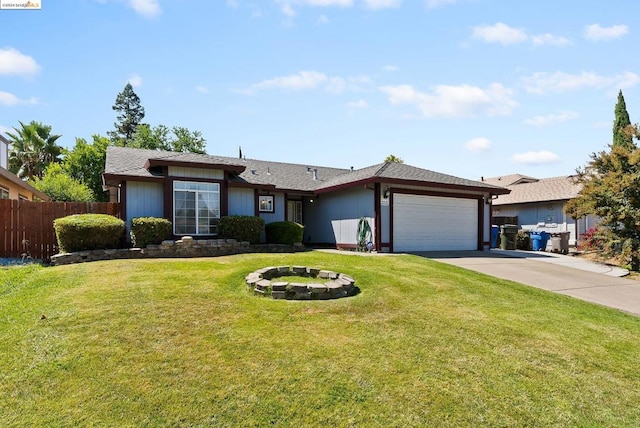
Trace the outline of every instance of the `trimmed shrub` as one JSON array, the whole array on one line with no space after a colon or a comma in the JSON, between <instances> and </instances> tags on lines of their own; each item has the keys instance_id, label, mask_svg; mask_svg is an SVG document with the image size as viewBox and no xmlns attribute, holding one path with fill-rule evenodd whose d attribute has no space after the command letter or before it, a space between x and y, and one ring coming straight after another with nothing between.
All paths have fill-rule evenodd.
<instances>
[{"instance_id":1,"label":"trimmed shrub","mask_svg":"<svg viewBox=\"0 0 640 428\"><path fill-rule=\"evenodd\" d=\"M264 226L264 221L262 218L253 216L229 216L220 218L219 226L220 234L227 238L235 239L239 241L247 241L253 244L260 243L262 233Z\"/></svg>"},{"instance_id":2,"label":"trimmed shrub","mask_svg":"<svg viewBox=\"0 0 640 428\"><path fill-rule=\"evenodd\" d=\"M265 229L266 239L268 243L292 245L298 243L302 243L303 238L304 226L295 222L282 221L280 222L275 222L266 224Z\"/></svg>"},{"instance_id":3,"label":"trimmed shrub","mask_svg":"<svg viewBox=\"0 0 640 428\"><path fill-rule=\"evenodd\" d=\"M104 214L78 214L60 218L54 220L54 227L59 248L61 253L100 249L118 248L124 234L125 226L124 222L116 217Z\"/></svg>"},{"instance_id":4,"label":"trimmed shrub","mask_svg":"<svg viewBox=\"0 0 640 428\"><path fill-rule=\"evenodd\" d=\"M131 219L131 229L130 234L133 247L144 248L151 244L159 244L168 239L172 236L172 223L168 220L163 218L149 217L140 217Z\"/></svg>"}]
</instances>

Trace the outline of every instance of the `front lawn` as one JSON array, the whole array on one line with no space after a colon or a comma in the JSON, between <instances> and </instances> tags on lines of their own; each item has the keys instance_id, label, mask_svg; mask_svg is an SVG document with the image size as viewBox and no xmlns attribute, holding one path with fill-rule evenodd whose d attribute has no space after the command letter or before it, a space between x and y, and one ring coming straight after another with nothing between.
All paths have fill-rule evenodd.
<instances>
[{"instance_id":1,"label":"front lawn","mask_svg":"<svg viewBox=\"0 0 640 428\"><path fill-rule=\"evenodd\" d=\"M47 268L36 266L0 268L0 418L3 426L473 426L640 426L640 319L624 313L413 256L367 257L312 252L293 255L243 255L206 259L111 261ZM362 293L354 297L330 301L283 301L254 297L246 292L244 276L258 268L274 265L304 265L330 269L353 276Z\"/></svg>"}]
</instances>

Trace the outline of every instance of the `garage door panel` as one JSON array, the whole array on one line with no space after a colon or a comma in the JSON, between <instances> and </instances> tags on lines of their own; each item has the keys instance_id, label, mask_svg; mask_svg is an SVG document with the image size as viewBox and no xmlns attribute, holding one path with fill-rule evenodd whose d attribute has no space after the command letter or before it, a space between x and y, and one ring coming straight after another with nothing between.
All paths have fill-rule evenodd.
<instances>
[{"instance_id":1,"label":"garage door panel","mask_svg":"<svg viewBox=\"0 0 640 428\"><path fill-rule=\"evenodd\" d=\"M393 213L394 251L430 251L453 250L477 250L478 223L477 200L445 197L394 194Z\"/></svg>"}]
</instances>

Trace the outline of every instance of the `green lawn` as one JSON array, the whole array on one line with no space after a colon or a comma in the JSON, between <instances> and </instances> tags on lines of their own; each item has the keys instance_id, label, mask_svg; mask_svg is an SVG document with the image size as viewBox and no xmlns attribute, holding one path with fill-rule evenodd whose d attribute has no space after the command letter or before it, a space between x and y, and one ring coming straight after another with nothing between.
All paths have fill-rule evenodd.
<instances>
[{"instance_id":1,"label":"green lawn","mask_svg":"<svg viewBox=\"0 0 640 428\"><path fill-rule=\"evenodd\" d=\"M640 319L620 312L413 256L367 257L310 252L293 255L243 255L205 259L112 261L48 268L34 266L0 269L0 425L5 426L450 426L640 426ZM245 292L244 275L269 265L307 265L351 274L362 291L357 296L333 301L282 301L255 297Z\"/></svg>"}]
</instances>

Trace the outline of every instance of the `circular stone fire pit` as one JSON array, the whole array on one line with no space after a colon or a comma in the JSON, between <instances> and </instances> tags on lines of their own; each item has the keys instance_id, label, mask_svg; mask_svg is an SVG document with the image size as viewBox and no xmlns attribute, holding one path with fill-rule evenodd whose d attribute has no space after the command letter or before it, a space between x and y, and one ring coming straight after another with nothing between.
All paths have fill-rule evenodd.
<instances>
[{"instance_id":1,"label":"circular stone fire pit","mask_svg":"<svg viewBox=\"0 0 640 428\"><path fill-rule=\"evenodd\" d=\"M247 289L257 295L270 297L274 299L301 300L326 300L352 296L356 294L355 280L351 277L341 273L302 266L282 266L278 267L266 267L255 271L246 276ZM318 278L318 283L299 283L286 281L287 276Z\"/></svg>"}]
</instances>

